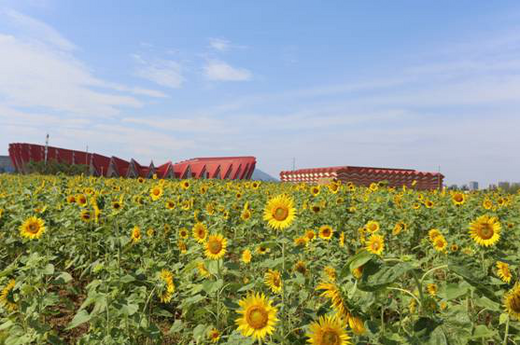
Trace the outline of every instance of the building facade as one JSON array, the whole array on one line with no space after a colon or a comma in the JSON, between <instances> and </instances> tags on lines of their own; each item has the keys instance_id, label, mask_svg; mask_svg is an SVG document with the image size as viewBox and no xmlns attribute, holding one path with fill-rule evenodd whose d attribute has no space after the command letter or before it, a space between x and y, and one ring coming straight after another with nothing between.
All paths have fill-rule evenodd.
<instances>
[{"instance_id":1,"label":"building facade","mask_svg":"<svg viewBox=\"0 0 520 345\"><path fill-rule=\"evenodd\" d=\"M149 178L155 175L160 178L177 178L181 179L192 178L208 178L238 180L250 179L256 166L256 158L252 156L228 157L214 157L196 158L174 163L170 161L158 166L152 162L148 165L142 165L133 159L127 161L114 156L109 157L98 154L53 147L22 143L14 143L9 145L9 156L15 170L20 173L26 173L26 164L32 161L37 162L44 161L47 154L47 161L55 161L60 163L88 165L91 175L109 177L140 177Z\"/></svg>"},{"instance_id":2,"label":"building facade","mask_svg":"<svg viewBox=\"0 0 520 345\"><path fill-rule=\"evenodd\" d=\"M282 171L280 174L281 181L290 182L298 182L317 183L321 180L326 179L336 179L346 183L350 182L356 185L360 185L367 186L374 182L379 182L386 181L389 186L398 187L404 186L411 187L422 190L441 189L442 188L444 176L440 173L428 172L422 172L410 169L379 168L369 167L341 166L336 167L303 169L289 171Z\"/></svg>"},{"instance_id":3,"label":"building facade","mask_svg":"<svg viewBox=\"0 0 520 345\"><path fill-rule=\"evenodd\" d=\"M13 173L15 172L15 168L13 165L11 160L9 156L0 156L0 173Z\"/></svg>"}]
</instances>

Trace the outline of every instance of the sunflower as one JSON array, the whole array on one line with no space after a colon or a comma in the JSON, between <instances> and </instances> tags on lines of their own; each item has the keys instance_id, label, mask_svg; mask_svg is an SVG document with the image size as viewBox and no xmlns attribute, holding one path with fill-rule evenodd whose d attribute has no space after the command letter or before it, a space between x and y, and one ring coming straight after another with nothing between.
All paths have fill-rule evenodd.
<instances>
[{"instance_id":1,"label":"sunflower","mask_svg":"<svg viewBox=\"0 0 520 345\"><path fill-rule=\"evenodd\" d=\"M112 202L112 207L116 212L121 210L123 206L121 202L119 201L116 201Z\"/></svg>"},{"instance_id":2,"label":"sunflower","mask_svg":"<svg viewBox=\"0 0 520 345\"><path fill-rule=\"evenodd\" d=\"M304 262L300 260L293 266L294 271L301 273L303 275L305 275L307 272L307 268L305 262Z\"/></svg>"},{"instance_id":3,"label":"sunflower","mask_svg":"<svg viewBox=\"0 0 520 345\"><path fill-rule=\"evenodd\" d=\"M248 209L244 209L241 214L241 219L244 221L248 221L251 217L251 211Z\"/></svg>"},{"instance_id":4,"label":"sunflower","mask_svg":"<svg viewBox=\"0 0 520 345\"><path fill-rule=\"evenodd\" d=\"M377 191L379 187L378 183L372 182L369 186L369 190L373 192Z\"/></svg>"},{"instance_id":5,"label":"sunflower","mask_svg":"<svg viewBox=\"0 0 520 345\"><path fill-rule=\"evenodd\" d=\"M179 236L183 239L187 239L189 235L188 229L187 229L184 227L183 227L179 229Z\"/></svg>"},{"instance_id":6,"label":"sunflower","mask_svg":"<svg viewBox=\"0 0 520 345\"><path fill-rule=\"evenodd\" d=\"M163 194L163 188L160 186L154 186L150 191L150 195L153 201L155 201L159 199Z\"/></svg>"},{"instance_id":7,"label":"sunflower","mask_svg":"<svg viewBox=\"0 0 520 345\"><path fill-rule=\"evenodd\" d=\"M197 269L201 277L206 278L210 277L211 275L207 268L206 267L204 262L203 261L199 261L197 264Z\"/></svg>"},{"instance_id":8,"label":"sunflower","mask_svg":"<svg viewBox=\"0 0 520 345\"><path fill-rule=\"evenodd\" d=\"M314 196L315 196L319 195L320 191L320 186L312 186L310 190L311 194Z\"/></svg>"},{"instance_id":9,"label":"sunflower","mask_svg":"<svg viewBox=\"0 0 520 345\"><path fill-rule=\"evenodd\" d=\"M302 247L307 245L308 241L309 240L305 237L298 237L294 239L294 242L295 246L300 246Z\"/></svg>"},{"instance_id":10,"label":"sunflower","mask_svg":"<svg viewBox=\"0 0 520 345\"><path fill-rule=\"evenodd\" d=\"M182 254L186 254L187 252L187 246L185 242L181 240L179 241L178 242L178 247L180 251Z\"/></svg>"},{"instance_id":11,"label":"sunflower","mask_svg":"<svg viewBox=\"0 0 520 345\"><path fill-rule=\"evenodd\" d=\"M206 194L207 190L208 192L208 187L204 185L200 187L200 194L202 195Z\"/></svg>"},{"instance_id":12,"label":"sunflower","mask_svg":"<svg viewBox=\"0 0 520 345\"><path fill-rule=\"evenodd\" d=\"M16 284L16 281L13 279L11 279L8 284L4 287L0 295L0 305L1 305L7 310L12 312L13 311L17 309L17 305L14 300L13 291Z\"/></svg>"},{"instance_id":13,"label":"sunflower","mask_svg":"<svg viewBox=\"0 0 520 345\"><path fill-rule=\"evenodd\" d=\"M427 285L427 290L429 294L433 297L436 296L438 289L437 285L433 283L431 283Z\"/></svg>"},{"instance_id":14,"label":"sunflower","mask_svg":"<svg viewBox=\"0 0 520 345\"><path fill-rule=\"evenodd\" d=\"M516 282L515 286L504 295L504 304L506 309L510 316L517 320L520 320L520 286L519 282Z\"/></svg>"},{"instance_id":15,"label":"sunflower","mask_svg":"<svg viewBox=\"0 0 520 345\"><path fill-rule=\"evenodd\" d=\"M312 230L307 230L305 233L305 237L310 241L314 240L316 236L315 232Z\"/></svg>"},{"instance_id":16,"label":"sunflower","mask_svg":"<svg viewBox=\"0 0 520 345\"><path fill-rule=\"evenodd\" d=\"M27 219L20 227L20 232L21 236L30 239L39 239L46 230L45 224L43 220L34 216Z\"/></svg>"},{"instance_id":17,"label":"sunflower","mask_svg":"<svg viewBox=\"0 0 520 345\"><path fill-rule=\"evenodd\" d=\"M87 200L86 196L82 194L78 194L75 199L76 199L77 204L81 206L85 206L87 204Z\"/></svg>"},{"instance_id":18,"label":"sunflower","mask_svg":"<svg viewBox=\"0 0 520 345\"><path fill-rule=\"evenodd\" d=\"M455 205L462 205L464 204L466 200L466 196L464 193L460 192L454 192L451 197L452 201Z\"/></svg>"},{"instance_id":19,"label":"sunflower","mask_svg":"<svg viewBox=\"0 0 520 345\"><path fill-rule=\"evenodd\" d=\"M68 196L67 197L67 203L71 204L76 203L76 199L74 195L70 195Z\"/></svg>"},{"instance_id":20,"label":"sunflower","mask_svg":"<svg viewBox=\"0 0 520 345\"><path fill-rule=\"evenodd\" d=\"M172 298L173 294L175 290L175 286L173 282L173 273L166 269L163 269L160 273L159 277L162 282L164 283L164 287L162 292L161 292L159 296L162 303L169 303Z\"/></svg>"},{"instance_id":21,"label":"sunflower","mask_svg":"<svg viewBox=\"0 0 520 345\"><path fill-rule=\"evenodd\" d=\"M495 244L500 238L500 234L501 226L496 217L491 217L487 215L484 215L479 217L469 225L469 232L474 241L478 244L482 246L491 246Z\"/></svg>"},{"instance_id":22,"label":"sunflower","mask_svg":"<svg viewBox=\"0 0 520 345\"><path fill-rule=\"evenodd\" d=\"M362 265L356 268L351 271L352 275L357 279L360 279L362 277L363 271L364 266Z\"/></svg>"},{"instance_id":23,"label":"sunflower","mask_svg":"<svg viewBox=\"0 0 520 345\"><path fill-rule=\"evenodd\" d=\"M200 222L198 222L193 226L192 230L193 236L199 243L203 243L205 240L207 236L207 228L205 224Z\"/></svg>"},{"instance_id":24,"label":"sunflower","mask_svg":"<svg viewBox=\"0 0 520 345\"><path fill-rule=\"evenodd\" d=\"M437 229L433 229L429 230L428 234L430 241L434 242L433 241L439 236L442 236L441 232Z\"/></svg>"},{"instance_id":25,"label":"sunflower","mask_svg":"<svg viewBox=\"0 0 520 345\"><path fill-rule=\"evenodd\" d=\"M321 209L320 205L312 205L311 208L312 212L314 212L316 214L320 212L321 210Z\"/></svg>"},{"instance_id":26,"label":"sunflower","mask_svg":"<svg viewBox=\"0 0 520 345\"><path fill-rule=\"evenodd\" d=\"M374 233L378 231L379 231L380 227L379 223L376 221L369 221L365 226L366 230L370 232L370 233Z\"/></svg>"},{"instance_id":27,"label":"sunflower","mask_svg":"<svg viewBox=\"0 0 520 345\"><path fill-rule=\"evenodd\" d=\"M134 226L131 233L131 241L134 243L136 243L140 241L142 236L141 235L141 231L139 227L138 226Z\"/></svg>"},{"instance_id":28,"label":"sunflower","mask_svg":"<svg viewBox=\"0 0 520 345\"><path fill-rule=\"evenodd\" d=\"M344 247L345 243L345 233L343 232L341 232L339 239L339 245L340 247Z\"/></svg>"},{"instance_id":29,"label":"sunflower","mask_svg":"<svg viewBox=\"0 0 520 345\"><path fill-rule=\"evenodd\" d=\"M340 188L340 183L338 182L331 182L328 186L329 191L334 194L338 193L338 192Z\"/></svg>"},{"instance_id":30,"label":"sunflower","mask_svg":"<svg viewBox=\"0 0 520 345\"><path fill-rule=\"evenodd\" d=\"M249 249L245 249L242 253L241 257L241 261L244 263L249 264L252 258L252 256L251 251Z\"/></svg>"},{"instance_id":31,"label":"sunflower","mask_svg":"<svg viewBox=\"0 0 520 345\"><path fill-rule=\"evenodd\" d=\"M324 267L324 272L327 277L330 281L335 281L337 276L336 270L332 267L331 266L328 266Z\"/></svg>"},{"instance_id":32,"label":"sunflower","mask_svg":"<svg viewBox=\"0 0 520 345\"><path fill-rule=\"evenodd\" d=\"M140 184L144 183L145 179L142 177L140 177L137 179L138 183L142 183Z\"/></svg>"},{"instance_id":33,"label":"sunflower","mask_svg":"<svg viewBox=\"0 0 520 345\"><path fill-rule=\"evenodd\" d=\"M447 249L448 244L444 236L440 235L436 237L435 237L432 243L433 246L436 251L443 252Z\"/></svg>"},{"instance_id":34,"label":"sunflower","mask_svg":"<svg viewBox=\"0 0 520 345\"><path fill-rule=\"evenodd\" d=\"M207 241L205 245L206 250L205 251L205 255L210 259L217 260L221 258L225 255L226 251L227 243L227 239L220 234L214 234L209 236Z\"/></svg>"},{"instance_id":35,"label":"sunflower","mask_svg":"<svg viewBox=\"0 0 520 345\"><path fill-rule=\"evenodd\" d=\"M320 317L317 322L310 323L309 332L305 335L309 338L307 342L313 345L344 345L351 344L350 339L345 329L346 327L345 320L340 317L334 316L333 317L325 315Z\"/></svg>"},{"instance_id":36,"label":"sunflower","mask_svg":"<svg viewBox=\"0 0 520 345\"><path fill-rule=\"evenodd\" d=\"M421 204L419 203L414 203L412 206L413 209L418 210L421 206Z\"/></svg>"},{"instance_id":37,"label":"sunflower","mask_svg":"<svg viewBox=\"0 0 520 345\"><path fill-rule=\"evenodd\" d=\"M173 200L169 200L165 203L165 207L170 210L176 209L175 208L176 204L175 203Z\"/></svg>"},{"instance_id":38,"label":"sunflower","mask_svg":"<svg viewBox=\"0 0 520 345\"><path fill-rule=\"evenodd\" d=\"M459 246L457 244L453 244L450 246L450 250L453 252L457 252L459 250Z\"/></svg>"},{"instance_id":39,"label":"sunflower","mask_svg":"<svg viewBox=\"0 0 520 345\"><path fill-rule=\"evenodd\" d=\"M507 283L510 283L512 276L509 265L506 263L499 261L498 260L496 264L498 271L498 275L501 279L503 281Z\"/></svg>"},{"instance_id":40,"label":"sunflower","mask_svg":"<svg viewBox=\"0 0 520 345\"><path fill-rule=\"evenodd\" d=\"M333 229L333 228L327 225L324 225L320 227L319 232L319 237L326 240L330 240L332 238L334 230Z\"/></svg>"},{"instance_id":41,"label":"sunflower","mask_svg":"<svg viewBox=\"0 0 520 345\"><path fill-rule=\"evenodd\" d=\"M265 280L265 284L270 288L272 292L276 293L280 293L282 290L282 284L281 275L279 271L269 269L264 278Z\"/></svg>"},{"instance_id":42,"label":"sunflower","mask_svg":"<svg viewBox=\"0 0 520 345\"><path fill-rule=\"evenodd\" d=\"M322 290L321 296L329 299L335 312L336 312L338 316L347 319L350 317L350 313L342 297L341 292L338 287L334 282L330 281L320 282L316 288L317 291Z\"/></svg>"},{"instance_id":43,"label":"sunflower","mask_svg":"<svg viewBox=\"0 0 520 345\"><path fill-rule=\"evenodd\" d=\"M209 340L213 343L217 343L220 339L221 334L220 333L218 329L214 328L212 328L209 332L208 330L208 335L207 335Z\"/></svg>"},{"instance_id":44,"label":"sunflower","mask_svg":"<svg viewBox=\"0 0 520 345\"><path fill-rule=\"evenodd\" d=\"M406 231L407 227L406 223L405 223L401 221L396 223L393 229L392 234L395 236L399 234L403 231Z\"/></svg>"},{"instance_id":45,"label":"sunflower","mask_svg":"<svg viewBox=\"0 0 520 345\"><path fill-rule=\"evenodd\" d=\"M257 340L263 340L268 335L270 335L274 332L276 323L279 321L276 316L277 312L277 308L272 305L272 301L266 299L265 295L257 293L258 294L250 294L245 298L239 301L240 308L238 312L241 316L235 321L238 327L238 330L245 336L249 336Z\"/></svg>"},{"instance_id":46,"label":"sunflower","mask_svg":"<svg viewBox=\"0 0 520 345\"><path fill-rule=\"evenodd\" d=\"M263 255L269 252L270 252L270 248L264 245L261 245L257 247L256 252L259 254Z\"/></svg>"},{"instance_id":47,"label":"sunflower","mask_svg":"<svg viewBox=\"0 0 520 345\"><path fill-rule=\"evenodd\" d=\"M259 188L260 184L260 182L258 181L253 181L251 185L252 189L257 190Z\"/></svg>"},{"instance_id":48,"label":"sunflower","mask_svg":"<svg viewBox=\"0 0 520 345\"><path fill-rule=\"evenodd\" d=\"M364 325L364 323L362 319L356 316L352 316L348 318L348 323L354 334L358 335L362 335L366 333L366 329Z\"/></svg>"},{"instance_id":49,"label":"sunflower","mask_svg":"<svg viewBox=\"0 0 520 345\"><path fill-rule=\"evenodd\" d=\"M147 231L147 236L149 237L153 237L155 233L154 229L152 228L148 228Z\"/></svg>"},{"instance_id":50,"label":"sunflower","mask_svg":"<svg viewBox=\"0 0 520 345\"><path fill-rule=\"evenodd\" d=\"M366 246L366 250L372 254L381 255L384 249L384 238L381 236L374 234L372 235L371 235Z\"/></svg>"},{"instance_id":51,"label":"sunflower","mask_svg":"<svg viewBox=\"0 0 520 345\"><path fill-rule=\"evenodd\" d=\"M190 182L187 180L183 180L185 181L182 181L181 185L182 189L186 190L189 189L190 185Z\"/></svg>"},{"instance_id":52,"label":"sunflower","mask_svg":"<svg viewBox=\"0 0 520 345\"><path fill-rule=\"evenodd\" d=\"M263 219L268 222L269 226L275 229L282 230L287 228L291 225L295 218L296 211L293 199L285 195L280 195L268 201L264 211L264 215Z\"/></svg>"},{"instance_id":53,"label":"sunflower","mask_svg":"<svg viewBox=\"0 0 520 345\"><path fill-rule=\"evenodd\" d=\"M482 203L483 208L487 210L489 210L493 207L493 203L490 199L486 198Z\"/></svg>"},{"instance_id":54,"label":"sunflower","mask_svg":"<svg viewBox=\"0 0 520 345\"><path fill-rule=\"evenodd\" d=\"M425 207L427 208L431 208L435 205L434 204L431 200L426 200L424 203Z\"/></svg>"},{"instance_id":55,"label":"sunflower","mask_svg":"<svg viewBox=\"0 0 520 345\"><path fill-rule=\"evenodd\" d=\"M80 219L84 221L85 222L90 222L92 220L93 216L91 211L87 210L82 210L80 214Z\"/></svg>"}]
</instances>

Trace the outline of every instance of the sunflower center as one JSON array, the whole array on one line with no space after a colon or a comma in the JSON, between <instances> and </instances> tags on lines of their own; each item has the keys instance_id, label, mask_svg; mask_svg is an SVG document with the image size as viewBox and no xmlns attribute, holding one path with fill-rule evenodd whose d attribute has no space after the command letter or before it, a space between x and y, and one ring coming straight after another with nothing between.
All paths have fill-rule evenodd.
<instances>
[{"instance_id":1,"label":"sunflower center","mask_svg":"<svg viewBox=\"0 0 520 345\"><path fill-rule=\"evenodd\" d=\"M267 311L263 308L259 306L254 306L248 310L246 317L249 326L255 329L261 329L263 328L267 325L268 321L268 315Z\"/></svg>"},{"instance_id":2,"label":"sunflower center","mask_svg":"<svg viewBox=\"0 0 520 345\"><path fill-rule=\"evenodd\" d=\"M276 287L280 287L281 285L281 281L279 276L277 275L276 274L273 278L273 285Z\"/></svg>"},{"instance_id":3,"label":"sunflower center","mask_svg":"<svg viewBox=\"0 0 520 345\"><path fill-rule=\"evenodd\" d=\"M456 202L462 202L463 200L463 196L460 194L456 194L454 198Z\"/></svg>"},{"instance_id":4,"label":"sunflower center","mask_svg":"<svg viewBox=\"0 0 520 345\"><path fill-rule=\"evenodd\" d=\"M372 243L372 247L374 250L378 250L380 247L380 243L376 241Z\"/></svg>"},{"instance_id":5,"label":"sunflower center","mask_svg":"<svg viewBox=\"0 0 520 345\"><path fill-rule=\"evenodd\" d=\"M491 225L487 223L485 223L481 225L478 231L478 235L483 239L489 239L494 235L494 231Z\"/></svg>"},{"instance_id":6,"label":"sunflower center","mask_svg":"<svg viewBox=\"0 0 520 345\"><path fill-rule=\"evenodd\" d=\"M156 188L153 192L153 194L157 196L158 195L160 194L160 191L157 189Z\"/></svg>"},{"instance_id":7,"label":"sunflower center","mask_svg":"<svg viewBox=\"0 0 520 345\"><path fill-rule=\"evenodd\" d=\"M520 313L520 296L517 292L513 297L510 298L509 303L510 309L511 309L517 313Z\"/></svg>"},{"instance_id":8,"label":"sunflower center","mask_svg":"<svg viewBox=\"0 0 520 345\"><path fill-rule=\"evenodd\" d=\"M287 208L279 206L279 207L276 208L273 213L273 217L278 221L283 221L288 217L288 213L289 213Z\"/></svg>"},{"instance_id":9,"label":"sunflower center","mask_svg":"<svg viewBox=\"0 0 520 345\"><path fill-rule=\"evenodd\" d=\"M39 230L39 225L37 223L33 222L29 224L27 228L27 231L33 234L37 233Z\"/></svg>"},{"instance_id":10,"label":"sunflower center","mask_svg":"<svg viewBox=\"0 0 520 345\"><path fill-rule=\"evenodd\" d=\"M331 345L340 344L340 339L338 333L333 330L327 330L325 331L324 331L321 344L326 345Z\"/></svg>"},{"instance_id":11,"label":"sunflower center","mask_svg":"<svg viewBox=\"0 0 520 345\"><path fill-rule=\"evenodd\" d=\"M204 230L203 229L199 229L197 232L199 238L203 238L205 234Z\"/></svg>"},{"instance_id":12,"label":"sunflower center","mask_svg":"<svg viewBox=\"0 0 520 345\"><path fill-rule=\"evenodd\" d=\"M222 249L222 245L220 241L216 240L212 240L208 242L208 247L209 251L213 254L218 254Z\"/></svg>"}]
</instances>

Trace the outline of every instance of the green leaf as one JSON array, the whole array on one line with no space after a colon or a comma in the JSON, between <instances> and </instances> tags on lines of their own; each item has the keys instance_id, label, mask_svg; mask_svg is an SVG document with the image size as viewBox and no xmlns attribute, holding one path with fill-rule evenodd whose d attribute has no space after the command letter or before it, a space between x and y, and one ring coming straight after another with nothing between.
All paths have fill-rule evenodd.
<instances>
[{"instance_id":1,"label":"green leaf","mask_svg":"<svg viewBox=\"0 0 520 345\"><path fill-rule=\"evenodd\" d=\"M382 286L390 284L394 282L403 275L414 268L410 263L405 262L403 263L399 263L389 268L385 269L385 266L383 266L374 274L369 276L367 284L362 284L365 285L365 290L367 285L371 288L376 289Z\"/></svg>"},{"instance_id":2,"label":"green leaf","mask_svg":"<svg viewBox=\"0 0 520 345\"><path fill-rule=\"evenodd\" d=\"M44 269L43 272L46 275L50 275L54 274L55 270L54 265L50 264L47 264Z\"/></svg>"},{"instance_id":3,"label":"green leaf","mask_svg":"<svg viewBox=\"0 0 520 345\"><path fill-rule=\"evenodd\" d=\"M88 312L84 310L80 310L74 317L70 324L69 325L66 329L69 330L78 326L82 324L90 321L91 317L88 313Z\"/></svg>"},{"instance_id":4,"label":"green leaf","mask_svg":"<svg viewBox=\"0 0 520 345\"><path fill-rule=\"evenodd\" d=\"M183 329L183 322L179 319L175 320L175 321L172 326L168 332L168 334L173 334L179 332Z\"/></svg>"},{"instance_id":5,"label":"green leaf","mask_svg":"<svg viewBox=\"0 0 520 345\"><path fill-rule=\"evenodd\" d=\"M430 338L428 344L431 345L448 345L448 343L447 338L441 326L439 326L435 328L435 330L431 333Z\"/></svg>"},{"instance_id":6,"label":"green leaf","mask_svg":"<svg viewBox=\"0 0 520 345\"><path fill-rule=\"evenodd\" d=\"M55 283L58 284L64 284L68 283L73 279L71 275L70 274L66 272L62 272L55 280Z\"/></svg>"},{"instance_id":7,"label":"green leaf","mask_svg":"<svg viewBox=\"0 0 520 345\"><path fill-rule=\"evenodd\" d=\"M362 251L357 254L348 259L348 260L345 266L348 266L350 270L351 271L363 265L374 257L373 256L372 254L366 251Z\"/></svg>"},{"instance_id":8,"label":"green leaf","mask_svg":"<svg viewBox=\"0 0 520 345\"><path fill-rule=\"evenodd\" d=\"M0 325L0 331L3 331L9 329L13 324L14 326L14 322L10 320L7 321Z\"/></svg>"},{"instance_id":9,"label":"green leaf","mask_svg":"<svg viewBox=\"0 0 520 345\"><path fill-rule=\"evenodd\" d=\"M124 305L121 309L121 312L125 315L126 315L130 316L134 314L138 311L139 307L137 304L126 304L128 305Z\"/></svg>"},{"instance_id":10,"label":"green leaf","mask_svg":"<svg viewBox=\"0 0 520 345\"><path fill-rule=\"evenodd\" d=\"M475 304L480 307L488 309L492 311L496 311L499 312L500 310L500 304L496 303L497 302L492 301L486 297L482 297L474 300Z\"/></svg>"},{"instance_id":11,"label":"green leaf","mask_svg":"<svg viewBox=\"0 0 520 345\"><path fill-rule=\"evenodd\" d=\"M462 296L466 294L468 290L468 286L462 286L459 284L450 283L449 285L448 283L445 289L445 296L447 300L452 300Z\"/></svg>"},{"instance_id":12,"label":"green leaf","mask_svg":"<svg viewBox=\"0 0 520 345\"><path fill-rule=\"evenodd\" d=\"M508 313L502 313L499 318L499 324L501 325L507 322L507 321L509 317Z\"/></svg>"},{"instance_id":13,"label":"green leaf","mask_svg":"<svg viewBox=\"0 0 520 345\"><path fill-rule=\"evenodd\" d=\"M479 325L475 327L474 333L472 337L472 339L484 338L488 338L493 337L496 333L496 331L493 331L489 329L484 325Z\"/></svg>"}]
</instances>

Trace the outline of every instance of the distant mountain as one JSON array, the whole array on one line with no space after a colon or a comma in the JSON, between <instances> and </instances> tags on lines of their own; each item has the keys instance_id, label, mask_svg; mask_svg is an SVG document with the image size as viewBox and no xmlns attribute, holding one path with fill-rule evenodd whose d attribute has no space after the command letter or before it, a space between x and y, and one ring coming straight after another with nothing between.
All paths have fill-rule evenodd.
<instances>
[{"instance_id":1,"label":"distant mountain","mask_svg":"<svg viewBox=\"0 0 520 345\"><path fill-rule=\"evenodd\" d=\"M255 168L255 169L252 175L251 180L270 181L278 181L278 179L273 177L270 175L264 172L259 169Z\"/></svg>"}]
</instances>

